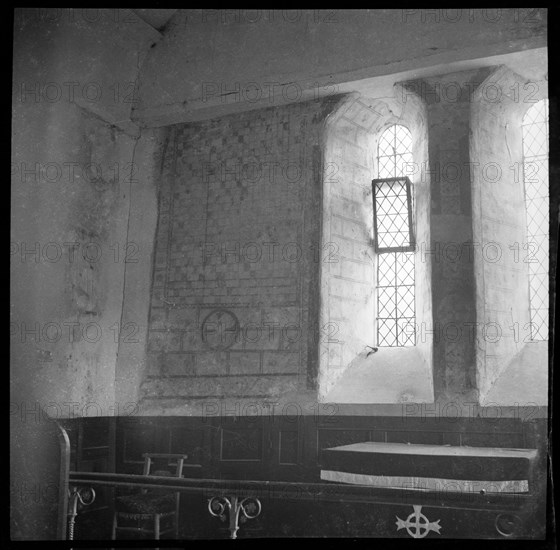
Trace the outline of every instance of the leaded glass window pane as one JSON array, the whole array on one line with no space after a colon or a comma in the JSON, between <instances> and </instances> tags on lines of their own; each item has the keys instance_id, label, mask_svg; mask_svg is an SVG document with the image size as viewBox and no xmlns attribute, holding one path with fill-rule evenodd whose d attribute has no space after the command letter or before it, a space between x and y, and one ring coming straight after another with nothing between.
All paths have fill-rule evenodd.
<instances>
[{"instance_id":1,"label":"leaded glass window pane","mask_svg":"<svg viewBox=\"0 0 560 550\"><path fill-rule=\"evenodd\" d=\"M544 99L536 103L528 109L523 119L522 129L523 133L523 174L525 189L525 201L527 216L527 259L528 263L531 328L531 340L547 340L548 336L549 260L549 239L548 235L549 221L548 160L549 151L548 146L548 100Z\"/></svg>"},{"instance_id":2,"label":"leaded glass window pane","mask_svg":"<svg viewBox=\"0 0 560 550\"><path fill-rule=\"evenodd\" d=\"M378 179L373 180L373 193L375 244L377 255L377 345L382 346L393 347L415 345L415 289L414 238L412 228L412 188L410 180L405 176L407 163L412 163L412 140L410 132L404 126L394 125L386 129L381 136L378 145Z\"/></svg>"}]
</instances>

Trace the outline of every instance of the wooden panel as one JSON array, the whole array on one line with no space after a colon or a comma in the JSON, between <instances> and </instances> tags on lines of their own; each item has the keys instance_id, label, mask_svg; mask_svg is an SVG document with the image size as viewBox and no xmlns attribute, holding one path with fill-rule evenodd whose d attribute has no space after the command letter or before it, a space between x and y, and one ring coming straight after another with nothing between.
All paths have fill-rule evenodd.
<instances>
[{"instance_id":1,"label":"wooden panel","mask_svg":"<svg viewBox=\"0 0 560 550\"><path fill-rule=\"evenodd\" d=\"M220 461L263 461L263 430L261 426L257 426L233 427L228 425L221 428L220 453Z\"/></svg>"},{"instance_id":2,"label":"wooden panel","mask_svg":"<svg viewBox=\"0 0 560 550\"><path fill-rule=\"evenodd\" d=\"M199 428L181 427L170 428L169 449L169 453L186 453L188 457L184 464L202 464L207 463L211 452L209 443L206 439L206 435L204 430Z\"/></svg>"},{"instance_id":3,"label":"wooden panel","mask_svg":"<svg viewBox=\"0 0 560 550\"><path fill-rule=\"evenodd\" d=\"M278 462L282 465L287 465L298 464L300 455L300 449L299 432L296 430L280 430L278 433Z\"/></svg>"},{"instance_id":4,"label":"wooden panel","mask_svg":"<svg viewBox=\"0 0 560 550\"><path fill-rule=\"evenodd\" d=\"M383 417L336 417L322 418L307 416L291 422L272 417L211 417L142 417L118 419L118 454L121 471L128 470L131 474L140 465L142 452L184 452L190 455L188 463L200 463L203 467L186 472L190 477L299 481L319 481L321 448L366 441L383 441L445 444L458 445L459 441L472 446L533 447L546 442L546 422L521 422L517 419L460 419ZM296 498L288 501L272 494L263 499L263 512L259 518L243 525L240 530L240 537L303 536L396 536L396 514L404 520L412 511L413 501L398 509L342 503L314 502L313 506ZM214 538L227 535L227 531L218 531L225 526L218 519L210 517L206 509L208 495L185 495L181 496L182 537ZM494 518L474 515L470 512L445 513L445 517L433 515L445 519L446 532L459 537L461 532L472 533L472 521L479 521L481 536L495 536L493 529ZM93 434L88 438L90 458L81 458L83 467L96 469L104 467L97 457L95 447L103 447ZM95 527L94 514L89 514L93 538L107 522L100 517ZM433 510L426 507L425 513L432 520ZM80 529L83 535L86 523L82 521ZM439 537L430 533L429 538Z\"/></svg>"},{"instance_id":5,"label":"wooden panel","mask_svg":"<svg viewBox=\"0 0 560 550\"><path fill-rule=\"evenodd\" d=\"M316 434L317 440L317 463L320 467L322 463L323 449L354 443L369 441L384 441L384 433L368 430L356 430L337 428L339 429L319 429Z\"/></svg>"},{"instance_id":6,"label":"wooden panel","mask_svg":"<svg viewBox=\"0 0 560 550\"><path fill-rule=\"evenodd\" d=\"M252 476L259 479L303 479L316 480L319 473L321 449L365 441L447 445L523 447L535 442L533 427L524 429L519 419L472 418L460 419L389 417L319 417L311 415L290 422L276 417L148 417L119 419L119 442L122 466L126 470L142 463L142 452L183 452L189 455L188 464L202 464L201 475L246 479Z\"/></svg>"},{"instance_id":7,"label":"wooden panel","mask_svg":"<svg viewBox=\"0 0 560 550\"><path fill-rule=\"evenodd\" d=\"M122 460L124 464L128 464L132 463L143 464L143 453L150 452L158 452L156 437L157 435L157 426L153 424L141 424L137 425L128 425L124 431L122 453Z\"/></svg>"}]
</instances>

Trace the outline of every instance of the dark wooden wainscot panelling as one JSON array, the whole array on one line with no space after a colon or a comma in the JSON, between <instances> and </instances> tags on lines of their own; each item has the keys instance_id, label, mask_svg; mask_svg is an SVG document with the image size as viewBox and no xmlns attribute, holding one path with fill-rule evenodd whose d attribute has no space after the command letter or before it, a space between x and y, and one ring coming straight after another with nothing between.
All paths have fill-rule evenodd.
<instances>
[{"instance_id":1,"label":"dark wooden wainscot panelling","mask_svg":"<svg viewBox=\"0 0 560 550\"><path fill-rule=\"evenodd\" d=\"M320 482L320 471L323 464L323 449L366 441L397 443L523 448L538 448L539 460L534 472L535 488L543 494L540 500L545 505L544 488L546 484L546 420L467 418L461 419L382 417L241 417L120 417L116 419L115 455L111 451L111 421L102 428L102 422L81 425L74 431L73 442L76 468L107 469L113 462L117 473L141 474L144 452L187 453L185 477L239 480L273 480L303 482ZM397 502L388 506L320 501L311 503L302 499L285 499L273 494L263 500L263 510L258 519L244 523L238 537L320 536L408 536L405 529L396 530L396 517L406 520L413 511L413 502ZM424 506L422 512L430 521L439 519L446 526L445 533L429 533L429 537L463 537L500 538L494 526L495 516L467 504L464 511L458 494L457 507L440 508ZM228 534L226 526L207 512L208 494L183 494L181 498L182 536L189 538L225 538ZM535 511L525 536L534 537L544 532L544 508Z\"/></svg>"}]
</instances>

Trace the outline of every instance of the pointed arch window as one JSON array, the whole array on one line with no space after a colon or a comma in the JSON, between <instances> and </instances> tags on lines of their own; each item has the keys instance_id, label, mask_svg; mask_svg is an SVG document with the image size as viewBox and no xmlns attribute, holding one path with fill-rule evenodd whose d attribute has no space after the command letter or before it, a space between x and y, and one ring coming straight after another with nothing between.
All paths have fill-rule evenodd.
<instances>
[{"instance_id":1,"label":"pointed arch window","mask_svg":"<svg viewBox=\"0 0 560 550\"><path fill-rule=\"evenodd\" d=\"M377 154L378 178L373 180L374 243L377 254L376 321L377 345L388 347L415 346L415 269L414 260L413 205L412 186L409 178L405 175L407 163L412 163L412 138L408 129L401 125L393 125L384 130L379 140Z\"/></svg>"},{"instance_id":2,"label":"pointed arch window","mask_svg":"<svg viewBox=\"0 0 560 550\"><path fill-rule=\"evenodd\" d=\"M527 258L529 274L529 290L531 329L531 339L535 341L548 339L549 260L549 193L548 186L549 174L548 159L549 153L548 140L549 136L548 121L548 99L543 99L531 106L525 114L522 122L523 148L523 174L527 220Z\"/></svg>"}]
</instances>

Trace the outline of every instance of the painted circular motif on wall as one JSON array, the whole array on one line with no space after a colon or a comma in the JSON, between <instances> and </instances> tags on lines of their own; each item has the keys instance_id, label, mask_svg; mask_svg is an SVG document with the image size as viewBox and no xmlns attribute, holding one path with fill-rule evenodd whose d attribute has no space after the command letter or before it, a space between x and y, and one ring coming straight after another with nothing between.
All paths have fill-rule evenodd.
<instances>
[{"instance_id":1,"label":"painted circular motif on wall","mask_svg":"<svg viewBox=\"0 0 560 550\"><path fill-rule=\"evenodd\" d=\"M231 347L237 340L240 330L239 321L235 314L228 310L222 309L215 309L208 314L204 319L201 325L201 334L202 340L210 349L219 350L225 350Z\"/></svg>"}]
</instances>

